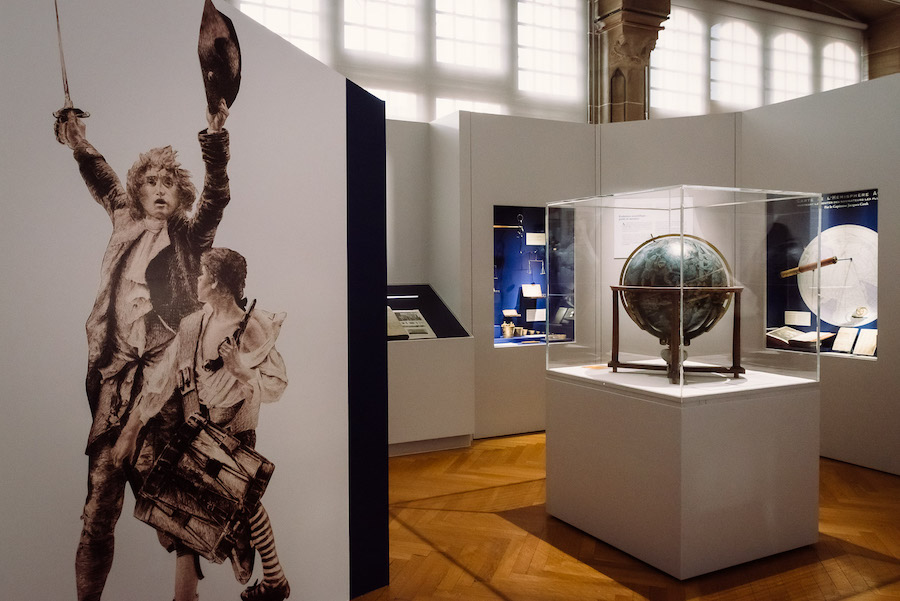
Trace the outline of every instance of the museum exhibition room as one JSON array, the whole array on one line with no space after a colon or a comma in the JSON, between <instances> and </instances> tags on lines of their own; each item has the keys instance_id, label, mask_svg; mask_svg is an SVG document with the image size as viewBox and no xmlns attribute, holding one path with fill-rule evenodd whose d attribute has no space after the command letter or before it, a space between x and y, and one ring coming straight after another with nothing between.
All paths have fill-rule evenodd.
<instances>
[{"instance_id":1,"label":"museum exhibition room","mask_svg":"<svg viewBox=\"0 0 900 601\"><path fill-rule=\"evenodd\" d=\"M342 601L827 600L900 599L900 376L900 327L888 310L900 305L900 287L891 274L900 246L900 0L157 0L9 0L2 9L3 252L3 481L4 598L101 600L210 599Z\"/></svg>"}]
</instances>

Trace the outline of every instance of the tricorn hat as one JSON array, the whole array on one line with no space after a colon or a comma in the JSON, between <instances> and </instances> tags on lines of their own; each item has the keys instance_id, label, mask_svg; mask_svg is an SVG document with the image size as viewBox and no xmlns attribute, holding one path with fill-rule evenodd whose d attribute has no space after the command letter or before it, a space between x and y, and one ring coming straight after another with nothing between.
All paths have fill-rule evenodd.
<instances>
[{"instance_id":1,"label":"tricorn hat","mask_svg":"<svg viewBox=\"0 0 900 601\"><path fill-rule=\"evenodd\" d=\"M232 21L226 16L216 9L211 0L205 0L199 35L198 51L209 111L212 115L218 112L220 99L224 98L227 106L231 106L237 95L240 86L241 72L241 54L237 36Z\"/></svg>"}]
</instances>

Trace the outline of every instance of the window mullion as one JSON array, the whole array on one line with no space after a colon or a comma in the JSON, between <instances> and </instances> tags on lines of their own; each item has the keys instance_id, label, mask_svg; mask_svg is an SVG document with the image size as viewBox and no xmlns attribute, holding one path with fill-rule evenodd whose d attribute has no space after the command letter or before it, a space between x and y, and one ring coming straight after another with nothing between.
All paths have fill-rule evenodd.
<instances>
[{"instance_id":1,"label":"window mullion","mask_svg":"<svg viewBox=\"0 0 900 601\"><path fill-rule=\"evenodd\" d=\"M824 57L824 49L825 45L818 37L810 41L810 78L811 76L810 89L810 93L817 93L823 91L824 87L823 82L824 71L823 67Z\"/></svg>"},{"instance_id":2,"label":"window mullion","mask_svg":"<svg viewBox=\"0 0 900 601\"><path fill-rule=\"evenodd\" d=\"M773 88L772 79L774 70L773 63L773 55L774 51L772 47L773 40L773 36L769 27L763 27L761 32L762 44L762 76L763 98L763 105L771 104L773 100Z\"/></svg>"},{"instance_id":3,"label":"window mullion","mask_svg":"<svg viewBox=\"0 0 900 601\"><path fill-rule=\"evenodd\" d=\"M435 0L419 0L419 23L421 35L418 42L421 59L417 67L419 72L417 79L421 83L419 89L419 107L424 119L429 122L435 119L437 90L441 82L436 60L436 33L435 29L436 11Z\"/></svg>"},{"instance_id":4,"label":"window mullion","mask_svg":"<svg viewBox=\"0 0 900 601\"><path fill-rule=\"evenodd\" d=\"M705 52L705 56L702 62L706 70L704 81L703 103L705 101L704 113L710 113L713 107L711 90L712 86L712 35L711 33L712 23L710 19L704 15L701 19L704 33L703 46Z\"/></svg>"},{"instance_id":5,"label":"window mullion","mask_svg":"<svg viewBox=\"0 0 900 601\"><path fill-rule=\"evenodd\" d=\"M340 71L337 66L343 63L343 30L342 26L343 18L343 7L341 2L325 1L323 5L320 21L327 37L324 43L326 47L324 53L327 64L332 65L335 69Z\"/></svg>"},{"instance_id":6,"label":"window mullion","mask_svg":"<svg viewBox=\"0 0 900 601\"><path fill-rule=\"evenodd\" d=\"M508 27L508 34L510 42L507 46L506 71L501 93L506 97L498 100L507 104L512 109L521 105L522 101L518 87L519 51L519 39L518 26L519 2L518 0L505 3L507 8L506 19Z\"/></svg>"}]
</instances>

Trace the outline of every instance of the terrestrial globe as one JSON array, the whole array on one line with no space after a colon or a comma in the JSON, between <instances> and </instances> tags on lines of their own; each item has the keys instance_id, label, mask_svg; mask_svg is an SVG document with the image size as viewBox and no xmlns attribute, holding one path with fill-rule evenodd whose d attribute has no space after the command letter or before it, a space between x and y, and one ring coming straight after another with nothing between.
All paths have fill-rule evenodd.
<instances>
[{"instance_id":1,"label":"terrestrial globe","mask_svg":"<svg viewBox=\"0 0 900 601\"><path fill-rule=\"evenodd\" d=\"M639 327L658 338L661 344L670 345L672 336L678 336L678 303L680 294L674 291L683 286L683 344L688 345L692 339L711 329L727 311L733 293L714 289L732 286L732 272L725 258L711 243L696 236L673 234L650 239L636 248L625 262L620 277L620 285L639 287L643 289L626 289L621 292L622 303L629 316ZM710 288L710 290L697 290L693 288Z\"/></svg>"}]
</instances>

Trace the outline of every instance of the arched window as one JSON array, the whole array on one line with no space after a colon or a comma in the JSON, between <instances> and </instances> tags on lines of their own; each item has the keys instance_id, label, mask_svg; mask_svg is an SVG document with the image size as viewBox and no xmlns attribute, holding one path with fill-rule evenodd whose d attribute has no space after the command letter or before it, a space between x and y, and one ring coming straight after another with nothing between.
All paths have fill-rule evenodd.
<instances>
[{"instance_id":1,"label":"arched window","mask_svg":"<svg viewBox=\"0 0 900 601\"><path fill-rule=\"evenodd\" d=\"M651 54L650 65L650 105L652 109L657 109L662 113L674 115L693 115L705 113L707 106L706 99L708 94L707 77L707 48L705 28L699 19L686 10L673 6L669 19L664 24L664 28L659 34L655 49Z\"/></svg>"},{"instance_id":2,"label":"arched window","mask_svg":"<svg viewBox=\"0 0 900 601\"><path fill-rule=\"evenodd\" d=\"M783 33L774 37L771 48L771 56L767 90L770 102L778 102L807 95L812 92L812 76L811 53L809 44L797 34L791 33Z\"/></svg>"},{"instance_id":3,"label":"arched window","mask_svg":"<svg viewBox=\"0 0 900 601\"><path fill-rule=\"evenodd\" d=\"M854 52L850 45L844 42L834 42L829 44L823 49L822 64L822 90L828 90L852 84L859 82L858 52Z\"/></svg>"},{"instance_id":4,"label":"arched window","mask_svg":"<svg viewBox=\"0 0 900 601\"><path fill-rule=\"evenodd\" d=\"M762 48L759 34L749 23L736 21L729 21L714 25L711 29L710 95L712 101L719 102L729 108L736 109L752 108L762 105Z\"/></svg>"},{"instance_id":5,"label":"arched window","mask_svg":"<svg viewBox=\"0 0 900 601\"><path fill-rule=\"evenodd\" d=\"M448 109L499 112L522 116L583 121L588 103L587 39L588 15L584 0L229 0L243 11L353 81L384 99L389 118L431 121Z\"/></svg>"},{"instance_id":6,"label":"arched window","mask_svg":"<svg viewBox=\"0 0 900 601\"><path fill-rule=\"evenodd\" d=\"M583 121L588 100L588 62L586 33L589 29L585 0L229 0L242 10L312 56L385 99L390 118L429 121L452 107L545 118ZM670 18L665 22L650 60L650 117L691 115L746 109L860 81L862 33L854 27L840 27L838 34L822 33L821 27L806 17L796 18L739 3L688 0L686 7L673 0Z\"/></svg>"}]
</instances>

